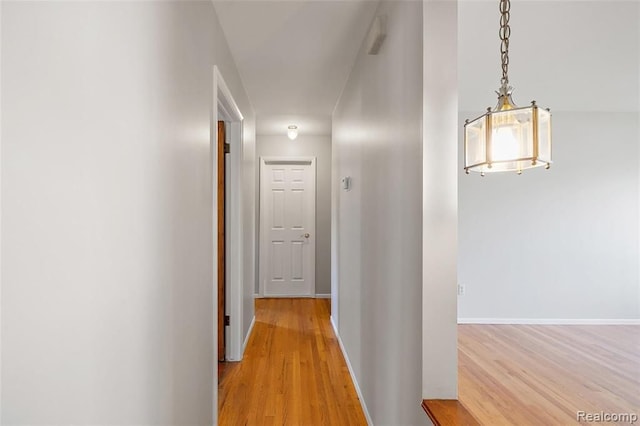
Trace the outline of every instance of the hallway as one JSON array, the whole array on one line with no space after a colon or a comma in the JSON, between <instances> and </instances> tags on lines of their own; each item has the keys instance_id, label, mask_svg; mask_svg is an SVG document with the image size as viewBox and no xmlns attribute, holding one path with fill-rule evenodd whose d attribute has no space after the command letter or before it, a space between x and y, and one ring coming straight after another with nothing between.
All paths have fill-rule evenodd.
<instances>
[{"instance_id":1,"label":"hallway","mask_svg":"<svg viewBox=\"0 0 640 426\"><path fill-rule=\"evenodd\" d=\"M242 363L230 363L220 384L219 395L219 425L225 425L320 425L366 425L366 421L336 337L329 319L329 299L256 299L256 320Z\"/></svg>"},{"instance_id":2,"label":"hallway","mask_svg":"<svg viewBox=\"0 0 640 426\"><path fill-rule=\"evenodd\" d=\"M0 1L0 425L363 425L392 426L429 424L419 402L428 399L464 401L470 394L488 418L487 401L509 390L526 397L518 407L495 404L518 423L534 406L548 404L561 425L570 410L637 410L639 391L637 346L601 355L615 335L571 347L564 338L536 332L524 355L532 366L525 371L508 357L517 337L492 345L478 332L480 344L458 356L457 324L543 326L640 325L640 1L513 1L512 80L506 79L507 37L497 31L512 3L505 0L408 0ZM553 167L524 173L465 175L468 161L502 162L518 151L538 167L541 141L547 149L553 139ZM514 102L528 109L509 111L493 122L494 90L508 81L516 88ZM467 386L491 360L499 368L483 387ZM549 376L558 384L534 401L527 393ZM553 111L552 133L533 105ZM577 364L573 349L602 362ZM567 376L554 356L580 369ZM230 361L219 382L215 366L219 359ZM608 377L593 387L594 364ZM288 165L263 174L268 163ZM466 361L479 366L463 377ZM263 299L265 295L316 299ZM464 149L476 139L478 150ZM215 129L224 120L224 136Z\"/></svg>"}]
</instances>

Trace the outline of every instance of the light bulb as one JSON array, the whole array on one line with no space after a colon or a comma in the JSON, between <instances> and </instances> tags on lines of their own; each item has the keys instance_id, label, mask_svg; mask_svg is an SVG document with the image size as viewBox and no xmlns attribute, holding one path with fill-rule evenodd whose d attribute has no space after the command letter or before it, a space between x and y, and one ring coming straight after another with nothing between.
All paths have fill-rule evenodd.
<instances>
[{"instance_id":1,"label":"light bulb","mask_svg":"<svg viewBox=\"0 0 640 426\"><path fill-rule=\"evenodd\" d=\"M288 128L287 134L290 140L294 140L297 138L298 134L297 126L293 125L289 125Z\"/></svg>"},{"instance_id":2,"label":"light bulb","mask_svg":"<svg viewBox=\"0 0 640 426\"><path fill-rule=\"evenodd\" d=\"M498 161L513 160L519 158L520 156L519 144L514 134L514 129L511 127L504 126L506 127L500 127L492 131L491 146L491 157L492 161Z\"/></svg>"}]
</instances>

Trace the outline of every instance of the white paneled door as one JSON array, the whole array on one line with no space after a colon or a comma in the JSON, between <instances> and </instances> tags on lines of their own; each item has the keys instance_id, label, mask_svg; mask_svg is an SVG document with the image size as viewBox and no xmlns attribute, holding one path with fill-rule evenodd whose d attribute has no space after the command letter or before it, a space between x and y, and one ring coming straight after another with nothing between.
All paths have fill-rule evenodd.
<instances>
[{"instance_id":1,"label":"white paneled door","mask_svg":"<svg viewBox=\"0 0 640 426\"><path fill-rule=\"evenodd\" d=\"M297 158L293 159L277 158L261 158L260 187L260 282L262 295L268 297L298 297L315 295L315 207L316 174L314 158Z\"/></svg>"}]
</instances>

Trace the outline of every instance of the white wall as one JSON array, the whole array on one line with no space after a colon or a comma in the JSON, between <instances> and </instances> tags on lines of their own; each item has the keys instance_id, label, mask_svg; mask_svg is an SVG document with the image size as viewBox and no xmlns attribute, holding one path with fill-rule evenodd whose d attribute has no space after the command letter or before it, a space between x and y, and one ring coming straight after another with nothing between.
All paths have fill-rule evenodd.
<instances>
[{"instance_id":1,"label":"white wall","mask_svg":"<svg viewBox=\"0 0 640 426\"><path fill-rule=\"evenodd\" d=\"M460 163L460 236L459 283L466 285L466 295L459 298L459 318L464 319L640 319L640 308L638 266L639 187L638 172L638 113L620 113L558 112L553 115L554 163L551 169L526 171L521 175L464 175ZM462 114L461 122L472 114Z\"/></svg>"},{"instance_id":2,"label":"white wall","mask_svg":"<svg viewBox=\"0 0 640 426\"><path fill-rule=\"evenodd\" d=\"M0 425L2 422L2 367L1 369L2 361L2 252L1 248L2 234L2 222L1 218L2 206L2 144L2 68L2 26L2 14L3 6L1 1L0 3Z\"/></svg>"},{"instance_id":3,"label":"white wall","mask_svg":"<svg viewBox=\"0 0 640 426\"><path fill-rule=\"evenodd\" d=\"M257 241L255 237L257 230L257 202L258 192L256 184L257 176L256 167L257 163L256 148L256 124L251 105L243 104L244 109L250 110L250 115L245 117L243 133L244 142L243 176L242 180L243 190L242 206L243 210L243 249L244 255L242 260L243 268L243 295L242 342L247 341L249 330L255 314L255 306L254 297L257 272ZM241 82L237 82L241 87Z\"/></svg>"},{"instance_id":4,"label":"white wall","mask_svg":"<svg viewBox=\"0 0 640 426\"><path fill-rule=\"evenodd\" d=\"M522 320L559 322L640 319L639 238L639 184L640 32L640 4L636 2L592 2L519 1L512 4L512 31L510 76L516 104L525 105L535 98L541 106L551 108L553 115L554 164L550 170L531 170L522 175L504 174L484 177L463 175L461 157L459 167L460 243L459 262L459 283L465 285L466 294L459 298L459 317L464 320ZM498 11L484 2L460 2L460 129L465 118L474 118L495 102L494 90L500 77L497 34ZM536 31L544 21L545 31Z\"/></svg>"},{"instance_id":5,"label":"white wall","mask_svg":"<svg viewBox=\"0 0 640 426\"><path fill-rule=\"evenodd\" d=\"M250 179L253 175L253 115L210 2L3 2L2 25L2 309L2 424L213 424L215 410L213 254L211 197L210 118L213 64L217 64L247 120L245 131ZM252 222L250 203L245 221ZM251 262L245 274L251 277Z\"/></svg>"},{"instance_id":6,"label":"white wall","mask_svg":"<svg viewBox=\"0 0 640 426\"><path fill-rule=\"evenodd\" d=\"M457 171L458 105L457 46L457 1L425 0L423 6L423 128L422 255L422 329L422 399L457 399L457 272L458 206L457 199L458 175Z\"/></svg>"},{"instance_id":7,"label":"white wall","mask_svg":"<svg viewBox=\"0 0 640 426\"><path fill-rule=\"evenodd\" d=\"M331 291L331 162L331 136L312 136L300 135L293 141L289 139L283 131L281 135L257 135L256 150L257 157L291 157L312 156L316 158L316 241L315 294L329 295ZM259 292L258 281L254 291ZM255 173L259 173L258 168Z\"/></svg>"},{"instance_id":8,"label":"white wall","mask_svg":"<svg viewBox=\"0 0 640 426\"><path fill-rule=\"evenodd\" d=\"M353 184L350 192L338 190L334 198L333 226L336 238L339 317L337 326L372 420L375 425L415 425L427 423L427 417L420 407L421 384L422 232L422 4L418 2L383 2L377 13L387 15L387 37L378 56L369 56L362 48L333 116L334 190L340 187L340 178L351 175Z\"/></svg>"}]
</instances>

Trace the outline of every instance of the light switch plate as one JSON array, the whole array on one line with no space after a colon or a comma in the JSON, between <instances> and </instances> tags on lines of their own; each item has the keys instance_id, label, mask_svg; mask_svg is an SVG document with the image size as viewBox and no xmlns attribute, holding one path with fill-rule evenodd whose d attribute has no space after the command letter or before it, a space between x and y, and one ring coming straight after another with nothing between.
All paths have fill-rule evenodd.
<instances>
[{"instance_id":1,"label":"light switch plate","mask_svg":"<svg viewBox=\"0 0 640 426\"><path fill-rule=\"evenodd\" d=\"M342 188L346 191L350 191L351 189L351 177L349 176L345 176L347 177L342 178Z\"/></svg>"}]
</instances>

